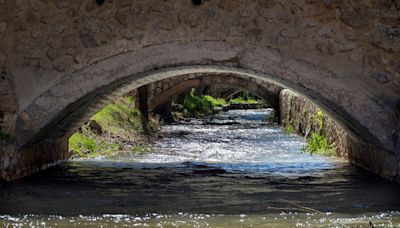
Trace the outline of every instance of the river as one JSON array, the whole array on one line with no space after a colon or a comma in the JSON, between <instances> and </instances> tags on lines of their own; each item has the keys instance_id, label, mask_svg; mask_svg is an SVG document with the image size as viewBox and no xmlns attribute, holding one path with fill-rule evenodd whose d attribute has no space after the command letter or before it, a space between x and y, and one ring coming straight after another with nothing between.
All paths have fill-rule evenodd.
<instances>
[{"instance_id":1,"label":"river","mask_svg":"<svg viewBox=\"0 0 400 228\"><path fill-rule=\"evenodd\" d=\"M20 180L0 184L0 226L9 227L81 227L125 227L129 226L146 227L341 227L367 226L400 227L400 186L348 164L343 160L304 153L300 151L306 141L300 136L285 134L279 126L265 122L272 110L232 110L226 113L213 115L204 120L193 120L189 122L163 126L160 138L153 142L149 151L143 153L119 154L107 158L72 160Z\"/></svg>"}]
</instances>

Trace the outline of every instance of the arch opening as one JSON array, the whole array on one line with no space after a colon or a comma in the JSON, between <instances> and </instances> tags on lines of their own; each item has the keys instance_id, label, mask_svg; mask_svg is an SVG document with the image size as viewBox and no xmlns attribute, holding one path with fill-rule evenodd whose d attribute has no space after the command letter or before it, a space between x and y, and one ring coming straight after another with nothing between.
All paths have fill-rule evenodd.
<instances>
[{"instance_id":1,"label":"arch opening","mask_svg":"<svg viewBox=\"0 0 400 228\"><path fill-rule=\"evenodd\" d=\"M274 84L284 88L288 88L297 92L310 99L329 115L341 124L348 132L351 136L363 141L379 146L379 141L364 127L347 112L337 105L321 96L317 93L306 88L299 84L283 80L273 76L262 74L252 70L233 67L226 67L215 65L194 65L196 66L175 67L160 69L153 71L132 75L115 81L105 86L96 89L81 97L76 101L68 105L55 116L51 118L46 119L44 125L40 126L38 132L34 133L28 138L23 138L28 135L24 130L26 124L22 118L17 118L17 131L21 137L16 139L19 149L26 145L31 145L44 140L62 138L69 135L86 121L103 106L116 98L142 86L159 80L193 74L204 75L220 75L222 74L243 77L252 78L261 82L265 82ZM27 110L31 109L28 106Z\"/></svg>"}]
</instances>

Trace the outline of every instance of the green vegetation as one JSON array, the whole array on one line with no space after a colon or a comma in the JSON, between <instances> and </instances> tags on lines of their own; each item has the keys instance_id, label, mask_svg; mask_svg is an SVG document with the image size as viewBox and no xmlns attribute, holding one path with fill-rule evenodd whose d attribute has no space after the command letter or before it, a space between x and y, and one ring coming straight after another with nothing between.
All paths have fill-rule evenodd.
<instances>
[{"instance_id":1,"label":"green vegetation","mask_svg":"<svg viewBox=\"0 0 400 228\"><path fill-rule=\"evenodd\" d=\"M288 134L292 134L296 132L295 128L293 124L293 122L292 124L291 122L287 124L285 128L285 132Z\"/></svg>"},{"instance_id":2,"label":"green vegetation","mask_svg":"<svg viewBox=\"0 0 400 228\"><path fill-rule=\"evenodd\" d=\"M303 152L308 152L311 154L320 154L328 156L335 156L336 152L335 143L330 144L328 139L325 135L317 133L312 133L310 137L307 139L307 143L302 149Z\"/></svg>"},{"instance_id":3,"label":"green vegetation","mask_svg":"<svg viewBox=\"0 0 400 228\"><path fill-rule=\"evenodd\" d=\"M186 96L185 100L184 100L182 108L183 108L182 113L183 117L201 117L205 115L210 113L219 107L222 107L228 103L223 99L217 99L211 96L205 95L200 96L196 96L194 95L194 91L192 88L192 90L188 96Z\"/></svg>"},{"instance_id":4,"label":"green vegetation","mask_svg":"<svg viewBox=\"0 0 400 228\"><path fill-rule=\"evenodd\" d=\"M108 155L120 149L119 145L115 143L109 142L105 139L94 133L90 130L87 124L81 127L81 132L77 132L72 135L69 139L69 146L70 150L77 154L80 157L95 157L101 155Z\"/></svg>"},{"instance_id":5,"label":"green vegetation","mask_svg":"<svg viewBox=\"0 0 400 228\"><path fill-rule=\"evenodd\" d=\"M317 125L318 129L311 133L310 137L307 138L307 143L302 149L303 152L308 152L312 154L320 154L328 156L332 156L336 155L336 150L335 143L329 143L329 139L327 137L324 133L324 126L325 116L323 112L319 110L315 113L315 114L311 115L309 121L309 125L308 127Z\"/></svg>"},{"instance_id":6,"label":"green vegetation","mask_svg":"<svg viewBox=\"0 0 400 228\"><path fill-rule=\"evenodd\" d=\"M242 97L239 97L235 98L231 99L230 98L229 103L234 104L241 104L245 103L250 104L257 104L261 103L260 100L258 100L251 98L247 98L247 99Z\"/></svg>"},{"instance_id":7,"label":"green vegetation","mask_svg":"<svg viewBox=\"0 0 400 228\"><path fill-rule=\"evenodd\" d=\"M262 101L260 100L254 95L247 91L241 91L237 96L229 100L229 103L234 104L241 104L245 103L250 104L255 104L262 103Z\"/></svg>"},{"instance_id":8,"label":"green vegetation","mask_svg":"<svg viewBox=\"0 0 400 228\"><path fill-rule=\"evenodd\" d=\"M228 101L222 98L215 98L211 96L207 95L203 95L199 96L194 95L196 89L192 89L190 93L186 97L182 105L178 104L174 104L174 110L177 111L173 114L178 118L204 117L203 116L211 113L226 105L231 104L239 104L248 103L255 104L262 103L262 101L256 99L254 96L247 92L241 92L238 97L231 99Z\"/></svg>"},{"instance_id":9,"label":"green vegetation","mask_svg":"<svg viewBox=\"0 0 400 228\"><path fill-rule=\"evenodd\" d=\"M133 152L138 152L141 145L129 145L129 148L124 148L125 144L134 143L134 141L145 141L140 133L143 133L143 129L140 118L142 114L135 107L135 102L131 97L127 96L118 99L114 102L106 106L92 117L92 125L89 123L84 125L69 138L69 147L71 151L80 157L92 157L110 155L121 150L129 150ZM157 119L150 119L149 127L150 133L156 133L159 124Z\"/></svg>"}]
</instances>

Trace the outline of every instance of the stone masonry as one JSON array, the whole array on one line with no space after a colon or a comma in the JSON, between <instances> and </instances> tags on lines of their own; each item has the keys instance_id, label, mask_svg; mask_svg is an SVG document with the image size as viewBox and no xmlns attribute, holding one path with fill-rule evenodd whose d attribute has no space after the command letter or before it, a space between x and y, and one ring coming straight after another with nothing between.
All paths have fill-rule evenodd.
<instances>
[{"instance_id":1,"label":"stone masonry","mask_svg":"<svg viewBox=\"0 0 400 228\"><path fill-rule=\"evenodd\" d=\"M375 172L394 179L399 177L400 132L398 111L400 99L400 4L398 0L285 0L204 0L197 4L190 0L103 0L0 0L0 171L2 179L10 180L22 177L65 158L65 139L100 108L113 99L146 84L173 77L192 74L231 75L269 82L291 89L307 97L338 121L349 134L361 142L351 157L356 163L373 166Z\"/></svg>"}]
</instances>

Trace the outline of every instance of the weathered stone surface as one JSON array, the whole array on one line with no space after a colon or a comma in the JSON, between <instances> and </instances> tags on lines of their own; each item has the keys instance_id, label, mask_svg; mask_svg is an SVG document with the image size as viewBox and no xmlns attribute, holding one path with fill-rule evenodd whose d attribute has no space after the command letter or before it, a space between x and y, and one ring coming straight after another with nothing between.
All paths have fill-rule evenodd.
<instances>
[{"instance_id":1,"label":"weathered stone surface","mask_svg":"<svg viewBox=\"0 0 400 228\"><path fill-rule=\"evenodd\" d=\"M400 10L400 0L394 0L395 7L399 10Z\"/></svg>"},{"instance_id":2,"label":"weathered stone surface","mask_svg":"<svg viewBox=\"0 0 400 228\"><path fill-rule=\"evenodd\" d=\"M61 72L65 71L71 66L73 61L73 57L69 56L63 56L61 57L60 57L53 62L53 65L56 70Z\"/></svg>"},{"instance_id":3,"label":"weathered stone surface","mask_svg":"<svg viewBox=\"0 0 400 228\"><path fill-rule=\"evenodd\" d=\"M327 136L330 143L334 143L337 153L339 157L347 158L352 163L358 165L375 172L391 180L396 180L399 171L397 167L396 160L391 153L361 142L349 135L349 133L333 119L329 116L325 115L323 123L323 134ZM280 94L280 106L281 110L280 114L283 127L284 126L291 125L295 128L295 132L304 136L319 131L320 127L317 122L312 121L312 117L319 109L316 104L294 92L286 89L283 89ZM397 135L393 137L398 137Z\"/></svg>"},{"instance_id":4,"label":"weathered stone surface","mask_svg":"<svg viewBox=\"0 0 400 228\"><path fill-rule=\"evenodd\" d=\"M6 57L4 53L0 52L0 67L4 65L6 61Z\"/></svg>"},{"instance_id":5,"label":"weathered stone surface","mask_svg":"<svg viewBox=\"0 0 400 228\"><path fill-rule=\"evenodd\" d=\"M280 34L282 37L293 38L299 37L299 35L300 35L298 30L291 28L288 28L281 30Z\"/></svg>"},{"instance_id":6,"label":"weathered stone surface","mask_svg":"<svg viewBox=\"0 0 400 228\"><path fill-rule=\"evenodd\" d=\"M334 46L330 43L319 43L315 45L315 47L321 54L326 55L333 55L335 54L335 50Z\"/></svg>"},{"instance_id":7,"label":"weathered stone surface","mask_svg":"<svg viewBox=\"0 0 400 228\"><path fill-rule=\"evenodd\" d=\"M64 8L68 8L70 5L70 0L53 0L53 1L58 8L60 9Z\"/></svg>"},{"instance_id":8,"label":"weathered stone surface","mask_svg":"<svg viewBox=\"0 0 400 228\"><path fill-rule=\"evenodd\" d=\"M370 26L372 23L372 18L373 20L371 13L368 9L362 8L352 8L346 7L340 10L339 11L339 18L347 25L351 27L357 28Z\"/></svg>"},{"instance_id":9,"label":"weathered stone surface","mask_svg":"<svg viewBox=\"0 0 400 228\"><path fill-rule=\"evenodd\" d=\"M390 53L399 51L400 49L400 27L394 27L378 26L371 32L370 37L370 41L375 45L380 48L381 48Z\"/></svg>"},{"instance_id":10,"label":"weathered stone surface","mask_svg":"<svg viewBox=\"0 0 400 228\"><path fill-rule=\"evenodd\" d=\"M192 88L209 86L220 85L244 89L253 93L264 99L269 105L277 110L279 109L278 101L279 93L282 89L282 87L265 81L257 81L253 78L242 76L216 75L185 75L177 77L158 81L154 83L150 84L150 93L148 97L149 101L149 107L150 111L153 111L164 105L174 97Z\"/></svg>"},{"instance_id":11,"label":"weathered stone surface","mask_svg":"<svg viewBox=\"0 0 400 228\"><path fill-rule=\"evenodd\" d=\"M70 48L79 48L80 46L80 39L78 35L79 34L74 34L69 34L64 36L63 39L62 43L63 48L67 49Z\"/></svg>"},{"instance_id":12,"label":"weathered stone surface","mask_svg":"<svg viewBox=\"0 0 400 228\"><path fill-rule=\"evenodd\" d=\"M52 60L54 60L62 56L64 54L59 51L55 49L49 49L47 52L47 56Z\"/></svg>"},{"instance_id":13,"label":"weathered stone surface","mask_svg":"<svg viewBox=\"0 0 400 228\"><path fill-rule=\"evenodd\" d=\"M7 27L7 23L5 21L1 21L3 22L0 22L0 33L6 32L5 31Z\"/></svg>"},{"instance_id":14,"label":"weathered stone surface","mask_svg":"<svg viewBox=\"0 0 400 228\"><path fill-rule=\"evenodd\" d=\"M391 77L389 73L387 72L379 72L381 73L377 73L375 76L375 79L380 83L382 84L387 83L391 80Z\"/></svg>"},{"instance_id":15,"label":"weathered stone surface","mask_svg":"<svg viewBox=\"0 0 400 228\"><path fill-rule=\"evenodd\" d=\"M275 7L278 1L276 0L257 0L258 3L261 7L266 8L271 8Z\"/></svg>"},{"instance_id":16,"label":"weathered stone surface","mask_svg":"<svg viewBox=\"0 0 400 228\"><path fill-rule=\"evenodd\" d=\"M80 36L80 38L83 44L86 48L93 48L97 46L97 42L96 40L91 34L87 33L81 33Z\"/></svg>"},{"instance_id":17,"label":"weathered stone surface","mask_svg":"<svg viewBox=\"0 0 400 228\"><path fill-rule=\"evenodd\" d=\"M370 151L377 147L375 155L379 155L380 151L388 150L396 154L392 137L395 126L393 118L393 102L400 96L398 71L396 65L400 57L399 38L398 34L399 4L397 0L369 1L330 0L320 1L243 0L237 1L207 0L197 7L189 1L122 1L110 0L99 6L95 1L71 0L20 0L7 2L0 0L4 4L0 6L0 51L7 58L0 67L11 79L0 87L15 103L11 115L17 117L10 123L16 128L14 135L19 144L15 155L10 160L10 164L21 159L21 164L28 164L26 158L35 160L35 156L19 156L21 148L28 142L37 142L47 139L44 135L66 136L77 125L87 122L88 115L97 108L88 104L101 102L104 97L112 98L135 87L170 77L201 73L226 73L251 76L263 80L268 79L298 91L310 97L338 119L357 136L371 143ZM366 162L363 157L354 155L354 161ZM17 173L29 173L30 171L20 169ZM24 119L24 112L29 116L30 120ZM385 160L381 160L383 165L387 165ZM156 73L164 70L164 74Z\"/></svg>"},{"instance_id":18,"label":"weathered stone surface","mask_svg":"<svg viewBox=\"0 0 400 228\"><path fill-rule=\"evenodd\" d=\"M223 9L225 9L231 12L232 12L238 8L238 3L237 1L225 0L220 0L220 2L218 4L219 7Z\"/></svg>"}]
</instances>

